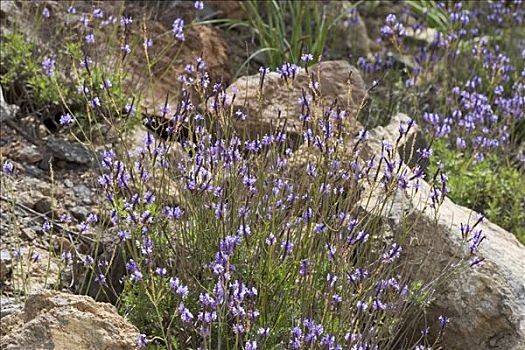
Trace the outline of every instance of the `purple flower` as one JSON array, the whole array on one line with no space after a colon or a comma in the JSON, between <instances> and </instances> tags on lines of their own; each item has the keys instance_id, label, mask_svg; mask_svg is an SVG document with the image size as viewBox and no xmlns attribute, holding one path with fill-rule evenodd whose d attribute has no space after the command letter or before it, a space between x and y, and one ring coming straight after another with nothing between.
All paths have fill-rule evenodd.
<instances>
[{"instance_id":1,"label":"purple flower","mask_svg":"<svg viewBox=\"0 0 525 350\"><path fill-rule=\"evenodd\" d=\"M46 7L45 7L42 12L42 16L46 18L49 18L50 16L50 12L48 8Z\"/></svg>"},{"instance_id":2,"label":"purple flower","mask_svg":"<svg viewBox=\"0 0 525 350\"><path fill-rule=\"evenodd\" d=\"M204 6L203 1L195 1L194 4L195 9L199 10L203 10Z\"/></svg>"},{"instance_id":3,"label":"purple flower","mask_svg":"<svg viewBox=\"0 0 525 350\"><path fill-rule=\"evenodd\" d=\"M47 220L46 220L42 226L42 231L46 233L47 233L51 230L52 226L51 222Z\"/></svg>"},{"instance_id":4,"label":"purple flower","mask_svg":"<svg viewBox=\"0 0 525 350\"><path fill-rule=\"evenodd\" d=\"M9 175L13 173L14 167L13 163L11 161L7 160L5 160L3 166L3 171L4 173Z\"/></svg>"},{"instance_id":5,"label":"purple flower","mask_svg":"<svg viewBox=\"0 0 525 350\"><path fill-rule=\"evenodd\" d=\"M70 126L73 124L73 118L68 112L60 117L60 125L69 127Z\"/></svg>"},{"instance_id":6,"label":"purple flower","mask_svg":"<svg viewBox=\"0 0 525 350\"><path fill-rule=\"evenodd\" d=\"M313 55L310 53L306 53L301 56L301 60L306 63L311 62L313 59Z\"/></svg>"},{"instance_id":7,"label":"purple flower","mask_svg":"<svg viewBox=\"0 0 525 350\"><path fill-rule=\"evenodd\" d=\"M178 307L178 310L182 321L186 323L188 323L192 321L194 317L192 313L190 312L188 308L187 309L183 303L180 303Z\"/></svg>"},{"instance_id":8,"label":"purple flower","mask_svg":"<svg viewBox=\"0 0 525 350\"><path fill-rule=\"evenodd\" d=\"M440 323L441 328L443 329L447 326L450 321L448 317L443 315L440 315L438 318L438 319Z\"/></svg>"},{"instance_id":9,"label":"purple flower","mask_svg":"<svg viewBox=\"0 0 525 350\"><path fill-rule=\"evenodd\" d=\"M263 337L267 337L269 336L270 330L268 327L264 328L262 327L257 330L257 334Z\"/></svg>"},{"instance_id":10,"label":"purple flower","mask_svg":"<svg viewBox=\"0 0 525 350\"><path fill-rule=\"evenodd\" d=\"M246 342L245 349L246 350L256 350L257 348L257 342L254 340Z\"/></svg>"},{"instance_id":11,"label":"purple flower","mask_svg":"<svg viewBox=\"0 0 525 350\"><path fill-rule=\"evenodd\" d=\"M94 44L95 42L95 37L93 33L91 33L85 36L85 40L87 44Z\"/></svg>"},{"instance_id":12,"label":"purple flower","mask_svg":"<svg viewBox=\"0 0 525 350\"><path fill-rule=\"evenodd\" d=\"M126 55L130 53L131 52L131 48L130 48L129 44L125 44L125 45L121 47L122 50Z\"/></svg>"},{"instance_id":13,"label":"purple flower","mask_svg":"<svg viewBox=\"0 0 525 350\"><path fill-rule=\"evenodd\" d=\"M133 21L132 17L130 17L122 16L120 22L120 23L122 26L126 26L132 23Z\"/></svg>"},{"instance_id":14,"label":"purple flower","mask_svg":"<svg viewBox=\"0 0 525 350\"><path fill-rule=\"evenodd\" d=\"M300 263L299 274L302 276L304 276L309 272L310 262L308 259L302 259Z\"/></svg>"},{"instance_id":15,"label":"purple flower","mask_svg":"<svg viewBox=\"0 0 525 350\"><path fill-rule=\"evenodd\" d=\"M101 103L99 97L95 96L90 102L90 104L92 108L101 107Z\"/></svg>"},{"instance_id":16,"label":"purple flower","mask_svg":"<svg viewBox=\"0 0 525 350\"><path fill-rule=\"evenodd\" d=\"M139 347L139 348L143 348L147 346L148 341L145 334L139 334L136 340L136 342Z\"/></svg>"},{"instance_id":17,"label":"purple flower","mask_svg":"<svg viewBox=\"0 0 525 350\"><path fill-rule=\"evenodd\" d=\"M38 252L33 252L35 253L32 253L31 259L33 263L37 263L37 262L41 261L42 257L41 256Z\"/></svg>"},{"instance_id":18,"label":"purple flower","mask_svg":"<svg viewBox=\"0 0 525 350\"><path fill-rule=\"evenodd\" d=\"M106 284L106 279L104 275L105 274L98 274L95 278L94 280L97 284L104 285Z\"/></svg>"},{"instance_id":19,"label":"purple flower","mask_svg":"<svg viewBox=\"0 0 525 350\"><path fill-rule=\"evenodd\" d=\"M383 253L383 261L391 263L397 258L399 257L402 250L401 245L400 247L397 243L393 243L389 250L387 252Z\"/></svg>"},{"instance_id":20,"label":"purple flower","mask_svg":"<svg viewBox=\"0 0 525 350\"><path fill-rule=\"evenodd\" d=\"M55 62L52 58L48 57L46 57L42 62L42 67L46 75L50 76L53 75L55 67Z\"/></svg>"},{"instance_id":21,"label":"purple flower","mask_svg":"<svg viewBox=\"0 0 525 350\"><path fill-rule=\"evenodd\" d=\"M178 18L174 20L172 27L172 31L175 35L176 39L180 41L184 41L185 40L184 31L184 20L180 18Z\"/></svg>"},{"instance_id":22,"label":"purple flower","mask_svg":"<svg viewBox=\"0 0 525 350\"><path fill-rule=\"evenodd\" d=\"M287 240L281 244L281 248L284 249L285 253L285 255L287 255L291 253L293 251L294 245L291 241Z\"/></svg>"},{"instance_id":23,"label":"purple flower","mask_svg":"<svg viewBox=\"0 0 525 350\"><path fill-rule=\"evenodd\" d=\"M356 304L356 306L359 312L360 311L364 311L368 308L368 304L366 302L359 300L358 300Z\"/></svg>"},{"instance_id":24,"label":"purple flower","mask_svg":"<svg viewBox=\"0 0 525 350\"><path fill-rule=\"evenodd\" d=\"M70 251L64 251L61 255L62 261L64 261L67 265L71 264L72 260L72 255Z\"/></svg>"}]
</instances>

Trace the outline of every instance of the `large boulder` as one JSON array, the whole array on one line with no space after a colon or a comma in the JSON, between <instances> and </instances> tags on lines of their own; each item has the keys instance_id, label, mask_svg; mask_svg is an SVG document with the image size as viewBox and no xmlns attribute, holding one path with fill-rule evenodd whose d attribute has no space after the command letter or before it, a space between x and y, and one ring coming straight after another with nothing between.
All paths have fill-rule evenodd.
<instances>
[{"instance_id":1,"label":"large boulder","mask_svg":"<svg viewBox=\"0 0 525 350\"><path fill-rule=\"evenodd\" d=\"M476 226L486 237L480 245L477 256L484 260L481 266L460 270L449 279L447 283L436 291L435 298L427 313L429 324L434 330L439 328L438 319L439 315L446 315L451 319L444 338L444 349L505 349L512 350L525 349L525 249L512 234L496 225L484 220ZM476 212L455 204L446 197L437 211L429 207L429 200L432 189L425 181L421 181L416 194L396 189L385 203L384 189L372 185L364 197L369 203L362 208L384 208L380 213L374 211L373 215L380 215L396 235L401 236L410 228L410 234L403 246L405 257L414 278L428 280L435 279L450 266L451 261L457 261L463 257L468 249L462 240L461 225L472 225L479 219ZM400 126L397 119L389 128L396 131ZM371 139L372 143L379 144L378 140ZM393 145L397 139L388 139ZM380 153L380 147L374 150Z\"/></svg>"},{"instance_id":2,"label":"large boulder","mask_svg":"<svg viewBox=\"0 0 525 350\"><path fill-rule=\"evenodd\" d=\"M25 304L23 312L17 315L19 322L11 320L5 320L10 324L14 325L10 332L1 338L0 343L2 349L79 349L110 349L115 350L120 349L125 350L137 348L136 341L139 334L137 329L118 314L114 306L109 304L95 302L91 297L67 294L62 292L46 291L39 294L30 295ZM16 315L9 315L10 319Z\"/></svg>"},{"instance_id":3,"label":"large boulder","mask_svg":"<svg viewBox=\"0 0 525 350\"><path fill-rule=\"evenodd\" d=\"M232 105L234 113L238 110L244 112L247 116L246 120L236 122L236 127L241 135L254 139L259 136L279 130L284 127L290 137L296 141L303 134L303 122L300 118L302 109L299 99L305 94L311 97L311 115L320 118L336 101L338 109L347 110L348 132L356 131L359 124L356 118L357 114L367 96L366 86L358 70L346 61L327 61L310 66L307 71L302 68L293 80L285 80L276 72L271 72L265 75L262 89L260 89L260 74L242 77L231 84L226 91L228 96L236 95ZM319 84L319 96L315 94L310 87L312 75Z\"/></svg>"}]
</instances>

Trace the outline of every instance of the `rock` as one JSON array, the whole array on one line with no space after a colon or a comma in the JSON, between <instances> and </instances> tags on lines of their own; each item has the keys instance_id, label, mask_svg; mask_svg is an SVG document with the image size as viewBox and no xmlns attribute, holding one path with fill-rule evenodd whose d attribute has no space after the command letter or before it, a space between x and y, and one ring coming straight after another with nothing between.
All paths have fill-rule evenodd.
<instances>
[{"instance_id":1,"label":"rock","mask_svg":"<svg viewBox=\"0 0 525 350\"><path fill-rule=\"evenodd\" d=\"M227 19L244 20L248 18L248 14L243 7L239 1L214 1L206 3L204 11L206 11L210 7L214 9L217 13L215 17L222 19Z\"/></svg>"},{"instance_id":2,"label":"rock","mask_svg":"<svg viewBox=\"0 0 525 350\"><path fill-rule=\"evenodd\" d=\"M23 306L17 302L15 298L13 298L2 295L0 299L0 317L2 320L2 324L4 320L4 317L13 314L22 310Z\"/></svg>"},{"instance_id":3,"label":"rock","mask_svg":"<svg viewBox=\"0 0 525 350\"><path fill-rule=\"evenodd\" d=\"M158 116L162 114L159 110L164 104L169 94L168 103L174 108L182 89L182 84L177 78L184 73L187 65L196 65L196 57L202 58L206 64L210 77L211 87L214 82L220 81L227 85L231 79L231 73L229 49L219 30L211 26L203 25L192 25L185 28L185 40L183 44L177 43L172 35L164 35L169 32L174 18L181 17L179 10L172 9L169 24L164 21L158 21L141 14L135 18L146 18L149 37L154 38L153 46L148 49L149 55L156 58L156 62L151 72L151 78L147 69L148 65L143 54L131 55L128 59L130 69L126 83L129 88L128 94L132 95L139 91L145 91L141 98L141 108L145 116ZM133 34L143 38L142 25L138 23L132 27ZM193 93L191 97L194 105L198 105L200 98L197 93ZM157 17L157 13L153 13L152 17ZM126 7L132 7L130 2ZM166 17L166 12L161 16Z\"/></svg>"},{"instance_id":4,"label":"rock","mask_svg":"<svg viewBox=\"0 0 525 350\"><path fill-rule=\"evenodd\" d=\"M40 162L43 158L42 154L35 145L26 143L24 144L19 144L13 147L11 152L13 159L22 162L26 163L33 164Z\"/></svg>"},{"instance_id":5,"label":"rock","mask_svg":"<svg viewBox=\"0 0 525 350\"><path fill-rule=\"evenodd\" d=\"M83 204L90 205L93 203L92 200L92 192L90 188L83 184L81 184L74 187L73 190L77 198L81 200Z\"/></svg>"},{"instance_id":6,"label":"rock","mask_svg":"<svg viewBox=\"0 0 525 350\"><path fill-rule=\"evenodd\" d=\"M337 4L340 6L340 11L344 14L335 29L339 37L343 39L344 45L337 45L336 50L345 50L345 52L339 54L346 58L349 54L355 57L369 57L371 54L371 48L374 44L369 37L365 22L362 19L359 13L355 8L354 5L349 2L341 2Z\"/></svg>"},{"instance_id":7,"label":"rock","mask_svg":"<svg viewBox=\"0 0 525 350\"><path fill-rule=\"evenodd\" d=\"M69 163L74 163L71 165L75 166L82 165L86 166L90 166L93 162L93 158L90 152L85 148L81 145L77 143L73 143L65 139L60 138L52 136L50 136L46 143L46 147L50 155L56 160L60 160Z\"/></svg>"},{"instance_id":8,"label":"rock","mask_svg":"<svg viewBox=\"0 0 525 350\"><path fill-rule=\"evenodd\" d=\"M259 92L260 74L238 78L226 91L228 96L237 95L232 105L233 111L242 110L248 115L245 121L236 121L235 125L240 135L254 139L281 128L285 125L288 133L288 138L292 138L292 146L298 147L297 141L302 135L301 106L298 102L303 90L310 95L314 94L309 87L311 73L320 86L319 90L322 98L316 97L316 102L311 102L312 110L312 115L319 116L330 107L333 102L337 99L337 106L349 112L347 118L350 124L346 131L348 133L356 131L357 125L356 115L363 101L367 96L366 87L357 69L345 61L326 61L309 67L308 73L302 68L289 88L285 80L281 78L279 73L271 72L265 76L262 93Z\"/></svg>"},{"instance_id":9,"label":"rock","mask_svg":"<svg viewBox=\"0 0 525 350\"><path fill-rule=\"evenodd\" d=\"M70 211L73 217L79 221L84 221L87 217L89 214L89 210L86 208L82 206L75 206L70 209Z\"/></svg>"},{"instance_id":10,"label":"rock","mask_svg":"<svg viewBox=\"0 0 525 350\"><path fill-rule=\"evenodd\" d=\"M33 247L22 248L22 258L23 270L18 263L13 265L13 279L17 281L16 287L26 293L34 293L57 286L59 279L60 270L59 266L64 264L59 261L60 257L44 249Z\"/></svg>"},{"instance_id":11,"label":"rock","mask_svg":"<svg viewBox=\"0 0 525 350\"><path fill-rule=\"evenodd\" d=\"M15 105L9 105L4 99L2 88L0 85L0 122L5 122L9 120L14 120L17 113L19 109L19 107ZM4 9L3 10L4 5L2 5L2 13Z\"/></svg>"},{"instance_id":12,"label":"rock","mask_svg":"<svg viewBox=\"0 0 525 350\"><path fill-rule=\"evenodd\" d=\"M432 329L439 329L437 318L443 314L450 318L450 325L446 328L443 346L447 349L503 349L516 350L525 348L525 256L525 247L519 243L513 235L498 226L487 221L482 221L475 229L481 229L486 238L477 250L477 256L485 260L481 267L458 271L445 286L439 288L435 294L435 300L426 311L426 317ZM464 256L465 248L461 238L461 224L468 224L472 226L477 219L477 213L455 204L446 197L437 214L427 206L432 188L422 180L418 192L414 195L409 196L397 188L391 197L385 202L384 194L378 186L371 186L364 198L370 198L368 209L379 203L384 204L381 216L389 225L395 234L400 235L410 226L412 232L402 248L414 279L432 280L442 273L450 262ZM392 131L400 124L386 127ZM389 142L395 143L395 139L390 139ZM424 326L419 325L417 332Z\"/></svg>"},{"instance_id":13,"label":"rock","mask_svg":"<svg viewBox=\"0 0 525 350\"><path fill-rule=\"evenodd\" d=\"M43 197L34 204L33 209L38 212L42 214L47 214L51 212L51 208L52 204L51 199L46 197Z\"/></svg>"},{"instance_id":14,"label":"rock","mask_svg":"<svg viewBox=\"0 0 525 350\"><path fill-rule=\"evenodd\" d=\"M405 114L399 113L392 117L392 118L388 125L384 126L379 126L369 131L369 140L365 145L363 154L365 159L370 157L375 153L381 150L381 144L382 140L389 141L394 146L397 140L398 142L396 149L401 160L407 164L412 168L418 164L419 154L415 151L428 147L428 145L421 130L417 124L415 124L408 130L408 134L398 140L400 135L399 128L401 124L408 125L411 119ZM428 164L420 162L419 163L423 168Z\"/></svg>"},{"instance_id":15,"label":"rock","mask_svg":"<svg viewBox=\"0 0 525 350\"><path fill-rule=\"evenodd\" d=\"M1 250L0 253L0 283L4 283L10 276L12 272L11 261L12 263L12 258L10 253L6 250Z\"/></svg>"},{"instance_id":16,"label":"rock","mask_svg":"<svg viewBox=\"0 0 525 350\"><path fill-rule=\"evenodd\" d=\"M25 228L21 228L21 233L24 239L28 241L32 241L37 237L36 234L36 230L32 228L28 227L23 227Z\"/></svg>"},{"instance_id":17,"label":"rock","mask_svg":"<svg viewBox=\"0 0 525 350\"><path fill-rule=\"evenodd\" d=\"M97 269L85 269L82 265L76 266L80 269L74 274L80 278L75 279L75 289L78 294L86 294L98 301L109 302L113 304L117 301L119 295L122 291L124 286L123 281L126 271L123 252L128 249L117 239L115 230L105 230L100 233L100 241L92 245L89 254L96 257L94 265ZM105 280L105 284L101 284L95 281L99 275L104 275ZM129 256L130 252L126 251L126 256Z\"/></svg>"},{"instance_id":18,"label":"rock","mask_svg":"<svg viewBox=\"0 0 525 350\"><path fill-rule=\"evenodd\" d=\"M137 348L136 339L139 334L137 329L118 314L116 308L109 304L95 302L91 297L75 295L52 291L47 291L37 294L30 295L25 304L23 313L19 316L24 322L0 339L2 349L78 349L105 349L124 350Z\"/></svg>"}]
</instances>

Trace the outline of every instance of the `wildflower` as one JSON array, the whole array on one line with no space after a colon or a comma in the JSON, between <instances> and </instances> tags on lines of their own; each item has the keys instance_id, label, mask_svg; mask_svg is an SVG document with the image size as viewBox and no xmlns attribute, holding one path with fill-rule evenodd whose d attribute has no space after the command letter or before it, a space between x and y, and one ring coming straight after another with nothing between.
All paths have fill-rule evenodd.
<instances>
[{"instance_id":1,"label":"wildflower","mask_svg":"<svg viewBox=\"0 0 525 350\"><path fill-rule=\"evenodd\" d=\"M70 251L64 251L61 255L62 259L67 265L71 264L72 260L72 255Z\"/></svg>"},{"instance_id":2,"label":"wildflower","mask_svg":"<svg viewBox=\"0 0 525 350\"><path fill-rule=\"evenodd\" d=\"M69 14L75 14L76 12L76 8L71 6L70 6L67 11Z\"/></svg>"},{"instance_id":3,"label":"wildflower","mask_svg":"<svg viewBox=\"0 0 525 350\"><path fill-rule=\"evenodd\" d=\"M33 263L37 263L37 262L41 261L42 257L41 256L38 252L33 252L31 258L31 259Z\"/></svg>"},{"instance_id":4,"label":"wildflower","mask_svg":"<svg viewBox=\"0 0 525 350\"><path fill-rule=\"evenodd\" d=\"M50 76L53 75L55 67L55 62L52 58L48 57L46 57L42 62L42 67L46 75Z\"/></svg>"},{"instance_id":5,"label":"wildflower","mask_svg":"<svg viewBox=\"0 0 525 350\"><path fill-rule=\"evenodd\" d=\"M358 300L356 304L356 306L359 312L360 311L364 311L368 308L368 304L366 302L359 300Z\"/></svg>"},{"instance_id":6,"label":"wildflower","mask_svg":"<svg viewBox=\"0 0 525 350\"><path fill-rule=\"evenodd\" d=\"M91 33L85 36L85 40L87 44L94 44L95 42L95 37L93 33Z\"/></svg>"},{"instance_id":7,"label":"wildflower","mask_svg":"<svg viewBox=\"0 0 525 350\"><path fill-rule=\"evenodd\" d=\"M284 249L285 253L285 255L287 255L291 253L294 247L294 245L291 241L287 240L281 244L281 248Z\"/></svg>"},{"instance_id":8,"label":"wildflower","mask_svg":"<svg viewBox=\"0 0 525 350\"><path fill-rule=\"evenodd\" d=\"M192 313L190 312L188 308L187 309L183 303L180 303L178 307L178 310L181 317L181 320L186 323L187 323L192 321L194 317Z\"/></svg>"},{"instance_id":9,"label":"wildflower","mask_svg":"<svg viewBox=\"0 0 525 350\"><path fill-rule=\"evenodd\" d=\"M246 342L245 349L246 350L256 350L257 348L257 342L254 340Z\"/></svg>"},{"instance_id":10,"label":"wildflower","mask_svg":"<svg viewBox=\"0 0 525 350\"><path fill-rule=\"evenodd\" d=\"M247 116L246 113L242 112L239 108L235 113L235 117L239 120L243 120L242 121L246 120Z\"/></svg>"},{"instance_id":11,"label":"wildflower","mask_svg":"<svg viewBox=\"0 0 525 350\"><path fill-rule=\"evenodd\" d=\"M263 337L268 337L269 335L270 329L268 327L264 328L262 327L257 330L257 334Z\"/></svg>"},{"instance_id":12,"label":"wildflower","mask_svg":"<svg viewBox=\"0 0 525 350\"><path fill-rule=\"evenodd\" d=\"M98 274L95 278L94 280L97 284L104 285L106 284L106 278L104 274Z\"/></svg>"},{"instance_id":13,"label":"wildflower","mask_svg":"<svg viewBox=\"0 0 525 350\"><path fill-rule=\"evenodd\" d=\"M126 55L130 53L131 52L131 48L130 48L129 44L125 44L125 45L121 47L122 50Z\"/></svg>"},{"instance_id":14,"label":"wildflower","mask_svg":"<svg viewBox=\"0 0 525 350\"><path fill-rule=\"evenodd\" d=\"M301 56L301 60L306 63L311 62L313 59L313 55L310 53L306 53L308 54L304 54Z\"/></svg>"},{"instance_id":15,"label":"wildflower","mask_svg":"<svg viewBox=\"0 0 525 350\"><path fill-rule=\"evenodd\" d=\"M271 246L276 242L276 238L274 234L272 233L270 233L270 234L266 239L265 241L266 245Z\"/></svg>"},{"instance_id":16,"label":"wildflower","mask_svg":"<svg viewBox=\"0 0 525 350\"><path fill-rule=\"evenodd\" d=\"M383 261L391 263L397 258L399 257L402 250L401 245L400 247L397 243L393 243L389 250L383 254Z\"/></svg>"},{"instance_id":17,"label":"wildflower","mask_svg":"<svg viewBox=\"0 0 525 350\"><path fill-rule=\"evenodd\" d=\"M8 160L6 160L3 165L3 172L6 174L12 174L14 169L14 166L12 162Z\"/></svg>"},{"instance_id":18,"label":"wildflower","mask_svg":"<svg viewBox=\"0 0 525 350\"><path fill-rule=\"evenodd\" d=\"M47 233L51 230L52 226L51 221L50 223L47 219L42 226L42 231L46 233Z\"/></svg>"},{"instance_id":19,"label":"wildflower","mask_svg":"<svg viewBox=\"0 0 525 350\"><path fill-rule=\"evenodd\" d=\"M92 108L101 107L101 102L99 98L100 97L95 96L90 102L90 104Z\"/></svg>"},{"instance_id":20,"label":"wildflower","mask_svg":"<svg viewBox=\"0 0 525 350\"><path fill-rule=\"evenodd\" d=\"M93 224L98 222L98 216L96 214L92 213L91 213L87 216L86 220L88 220L86 221Z\"/></svg>"},{"instance_id":21,"label":"wildflower","mask_svg":"<svg viewBox=\"0 0 525 350\"><path fill-rule=\"evenodd\" d=\"M50 16L50 12L48 8L46 7L45 7L42 12L42 16L46 18L49 18Z\"/></svg>"},{"instance_id":22,"label":"wildflower","mask_svg":"<svg viewBox=\"0 0 525 350\"><path fill-rule=\"evenodd\" d=\"M59 120L60 125L68 127L72 125L73 123L73 118L68 112L60 117L60 122Z\"/></svg>"},{"instance_id":23,"label":"wildflower","mask_svg":"<svg viewBox=\"0 0 525 350\"><path fill-rule=\"evenodd\" d=\"M139 334L136 340L136 342L139 348L145 348L148 342L145 334Z\"/></svg>"},{"instance_id":24,"label":"wildflower","mask_svg":"<svg viewBox=\"0 0 525 350\"><path fill-rule=\"evenodd\" d=\"M195 9L199 10L203 10L204 6L203 1L195 1L194 4Z\"/></svg>"},{"instance_id":25,"label":"wildflower","mask_svg":"<svg viewBox=\"0 0 525 350\"><path fill-rule=\"evenodd\" d=\"M440 315L438 318L438 319L440 323L441 328L443 329L447 326L450 321L448 317L443 315Z\"/></svg>"},{"instance_id":26,"label":"wildflower","mask_svg":"<svg viewBox=\"0 0 525 350\"><path fill-rule=\"evenodd\" d=\"M184 31L183 32L184 26L184 20L180 18L178 18L174 20L172 27L172 31L175 35L176 39L180 41L184 41L185 40Z\"/></svg>"},{"instance_id":27,"label":"wildflower","mask_svg":"<svg viewBox=\"0 0 525 350\"><path fill-rule=\"evenodd\" d=\"M303 259L302 261L301 259L299 273L301 276L305 276L308 272L310 267L310 261L307 259Z\"/></svg>"},{"instance_id":28,"label":"wildflower","mask_svg":"<svg viewBox=\"0 0 525 350\"><path fill-rule=\"evenodd\" d=\"M130 17L122 16L120 22L120 23L122 26L126 26L132 23L133 21L132 17Z\"/></svg>"}]
</instances>

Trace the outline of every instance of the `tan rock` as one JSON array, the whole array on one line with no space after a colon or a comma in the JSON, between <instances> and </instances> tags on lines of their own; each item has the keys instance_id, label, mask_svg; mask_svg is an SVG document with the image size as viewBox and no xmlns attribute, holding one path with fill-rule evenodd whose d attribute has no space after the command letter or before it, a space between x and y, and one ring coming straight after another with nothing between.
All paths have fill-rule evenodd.
<instances>
[{"instance_id":1,"label":"tan rock","mask_svg":"<svg viewBox=\"0 0 525 350\"><path fill-rule=\"evenodd\" d=\"M348 112L347 120L348 124L347 132L355 131L357 124L356 115L367 95L366 88L358 70L345 61L326 61L309 67L308 72L302 68L291 84L287 82L276 72L271 72L265 76L262 91L260 91L260 74L238 78L226 91L228 96L237 95L232 106L234 112L239 109L247 113L247 120L236 122L235 126L240 134L253 138L279 129L286 125L286 130L291 137L297 139L302 135L303 123L300 118L302 108L298 101L302 97L303 91L312 97L311 105L313 118L320 118L325 111L336 101L339 108ZM310 88L311 79L311 74L319 84L319 97Z\"/></svg>"},{"instance_id":2,"label":"tan rock","mask_svg":"<svg viewBox=\"0 0 525 350\"><path fill-rule=\"evenodd\" d=\"M440 287L434 292L435 299L425 314L432 329L439 329L438 316L445 315L450 318L450 324L446 330L443 345L445 349L503 349L514 350L525 349L525 249L512 234L492 223L485 221L476 226L486 236L477 252L477 256L485 261L481 267L459 270L445 286ZM363 208L377 208L376 204L384 204L381 216L389 225L397 237L410 228L410 234L403 246L404 256L414 278L427 280L436 278L447 268L448 264L465 256L468 249L461 239L461 224L474 224L478 218L478 214L471 210L455 204L446 197L436 214L435 210L429 207L431 186L422 180L418 192L410 195L398 189L385 201L384 191L377 187L371 188L363 198L372 197L368 205L362 205ZM389 128L393 130L399 128L399 122L395 120ZM419 334L424 325L420 324L418 329L413 330ZM372 136L371 143L380 144ZM389 139L390 143L395 143L395 139ZM376 147L375 152L381 151Z\"/></svg>"},{"instance_id":3,"label":"tan rock","mask_svg":"<svg viewBox=\"0 0 525 350\"><path fill-rule=\"evenodd\" d=\"M74 349L78 350L89 349L120 349L124 350L137 348L136 341L138 330L119 315L113 305L96 302L90 297L51 291L46 291L38 294L30 295L26 301L23 313L18 315L20 321L16 322L9 320L9 324L14 326L11 332L2 337L0 342L2 349L52 349L59 350Z\"/></svg>"}]
</instances>

